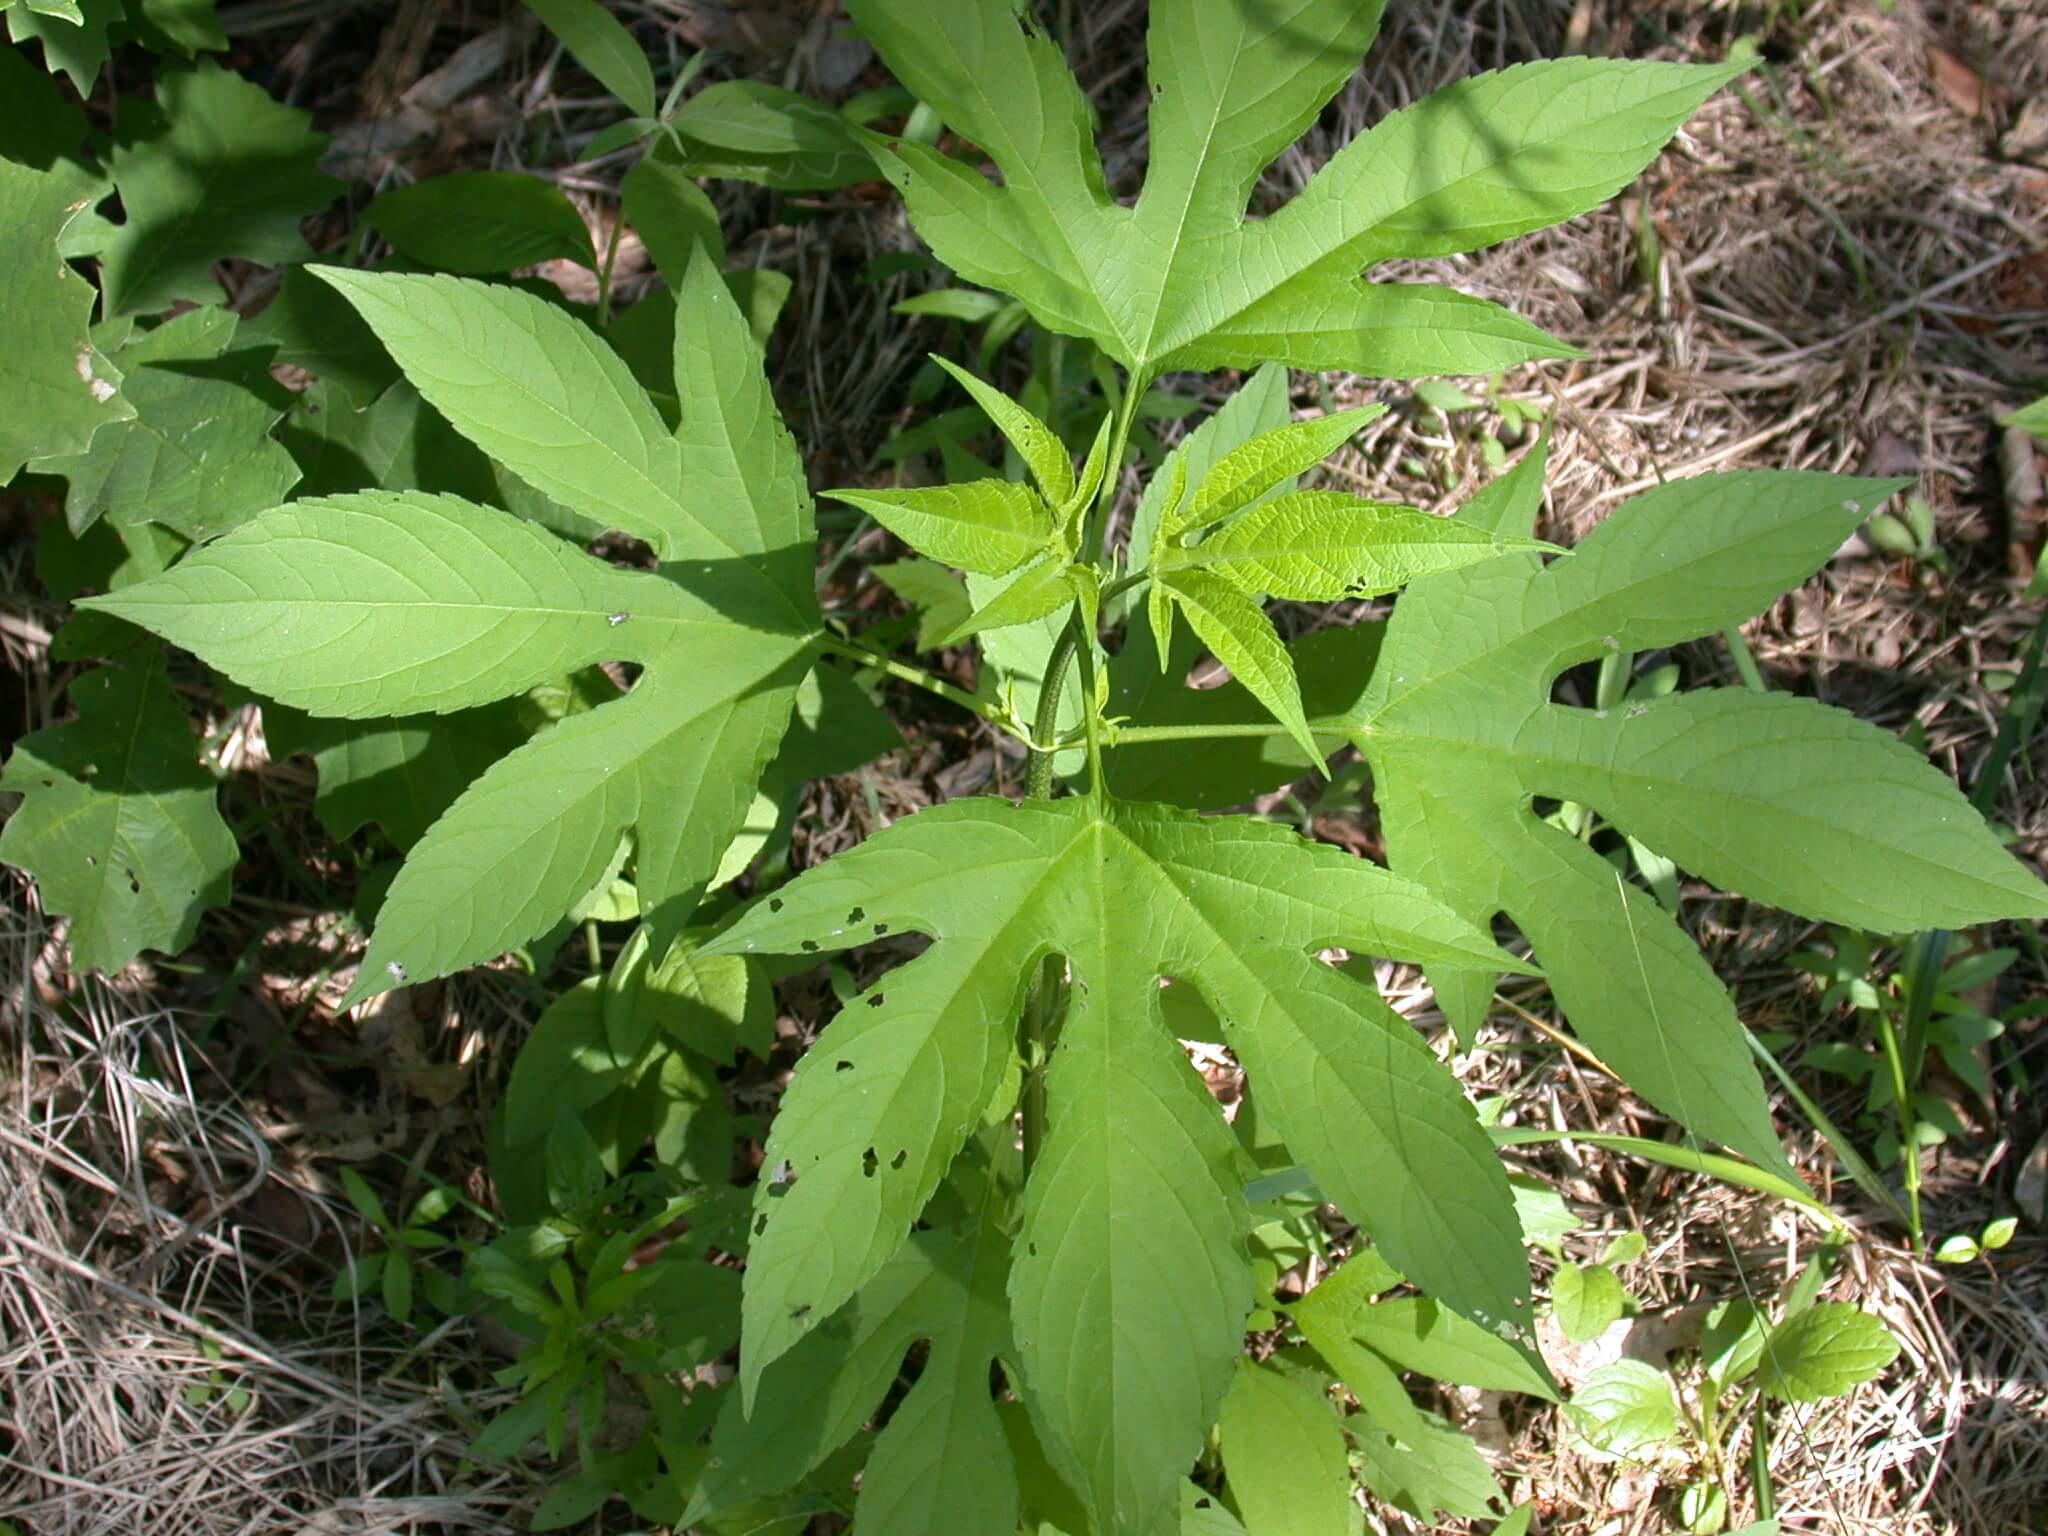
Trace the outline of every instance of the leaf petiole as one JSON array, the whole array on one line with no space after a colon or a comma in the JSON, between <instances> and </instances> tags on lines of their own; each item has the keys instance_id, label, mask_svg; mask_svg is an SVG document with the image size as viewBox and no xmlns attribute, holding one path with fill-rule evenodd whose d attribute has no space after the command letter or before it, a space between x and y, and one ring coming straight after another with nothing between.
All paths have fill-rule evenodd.
<instances>
[{"instance_id":1,"label":"leaf petiole","mask_svg":"<svg viewBox=\"0 0 2048 1536\"><path fill-rule=\"evenodd\" d=\"M972 713L985 722L1036 750L1036 744L1005 712L973 694L922 669L881 653L850 639L827 635L820 642L823 649L872 668L896 680L924 689Z\"/></svg>"},{"instance_id":2,"label":"leaf petiole","mask_svg":"<svg viewBox=\"0 0 2048 1536\"><path fill-rule=\"evenodd\" d=\"M1276 722L1203 725L1122 726L1109 723L1108 743L1113 746L1188 740L1208 740L1230 738L1286 737L1292 735L1287 727ZM1345 722L1333 720L1313 720L1307 723L1312 734L1336 735L1350 728Z\"/></svg>"}]
</instances>

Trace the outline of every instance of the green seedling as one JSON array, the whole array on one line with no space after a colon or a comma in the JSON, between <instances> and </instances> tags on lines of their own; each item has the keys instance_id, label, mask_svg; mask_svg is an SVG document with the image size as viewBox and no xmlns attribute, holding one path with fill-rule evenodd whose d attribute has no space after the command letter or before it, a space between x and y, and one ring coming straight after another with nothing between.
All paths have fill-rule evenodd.
<instances>
[{"instance_id":1,"label":"green seedling","mask_svg":"<svg viewBox=\"0 0 2048 1536\"><path fill-rule=\"evenodd\" d=\"M421 1193L398 1221L393 1219L382 1200L355 1169L343 1165L337 1174L347 1199L381 1243L379 1249L354 1256L337 1275L329 1293L335 1301L353 1301L371 1295L380 1296L389 1315L403 1327L411 1322L417 1295L444 1315L456 1315L464 1309L460 1288L452 1276L429 1261L435 1256L460 1251L461 1245L454 1237L434 1229L459 1204L455 1191L437 1182Z\"/></svg>"}]
</instances>

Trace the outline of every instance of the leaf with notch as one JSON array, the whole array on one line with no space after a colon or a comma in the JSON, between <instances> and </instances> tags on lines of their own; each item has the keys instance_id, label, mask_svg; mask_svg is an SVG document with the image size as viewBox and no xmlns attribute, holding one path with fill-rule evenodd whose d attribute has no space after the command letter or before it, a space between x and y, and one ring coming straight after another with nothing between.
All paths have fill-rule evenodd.
<instances>
[{"instance_id":1,"label":"leaf with notch","mask_svg":"<svg viewBox=\"0 0 2048 1536\"><path fill-rule=\"evenodd\" d=\"M263 708L266 743L275 760L303 752L312 758L318 775L314 809L327 835L341 841L374 821L400 850L411 848L458 798L465 787L526 739L512 701L502 701L475 709L362 722L316 717L274 703Z\"/></svg>"},{"instance_id":2,"label":"leaf with notch","mask_svg":"<svg viewBox=\"0 0 2048 1536\"><path fill-rule=\"evenodd\" d=\"M310 115L278 103L259 87L205 59L191 67L159 70L154 101L123 101L110 166L125 214L101 260L104 314L111 317L160 311L180 300L217 304L224 296L212 273L213 263L232 256L270 265L300 260L310 253L298 227L303 216L323 209L340 193L343 184L317 170L327 139L309 130Z\"/></svg>"},{"instance_id":3,"label":"leaf with notch","mask_svg":"<svg viewBox=\"0 0 2048 1536\"><path fill-rule=\"evenodd\" d=\"M1085 102L1055 43L1003 0L852 0L851 14L901 82L993 160L1002 183L915 141L870 139L877 162L903 193L915 228L965 280L1017 296L1045 328L1092 339L1142 382L1170 369L1245 366L1276 359L1300 367L1436 372L1568 354L1567 350L1478 299L1415 303L1414 288L1388 293L1358 275L1380 260L1471 250L1585 212L1631 181L1695 107L1740 68L1574 59L1527 65L1457 83L1386 119L1339 152L1286 208L1255 222L1244 217L1252 185L1354 71L1378 27L1379 3L1306 0L1275 25L1263 0L1155 0L1150 16L1150 173L1134 208L1109 197Z\"/></svg>"},{"instance_id":4,"label":"leaf with notch","mask_svg":"<svg viewBox=\"0 0 2048 1536\"><path fill-rule=\"evenodd\" d=\"M458 279L348 276L374 327L401 317L400 363L443 377L431 337L507 369L515 395L566 392L565 372L608 384L624 418L577 417L572 452L556 453L551 487L572 509L595 517L635 488L611 478L617 464L659 462L673 478L646 482L661 498L641 521L674 549L701 550L713 540L731 557L636 571L611 566L506 513L443 495L367 492L280 507L193 553L166 575L90 603L165 635L262 694L310 712L351 719L482 707L600 660L633 661L645 670L631 694L555 724L479 777L414 848L386 898L354 998L484 960L546 931L592 887L630 830L640 902L663 948L680 927L742 821L756 782L785 733L816 621L808 564L811 509L792 445L775 412L746 323L713 269L697 261L678 309L675 370L683 421L672 439L622 365L561 311ZM456 425L479 441L482 397L458 390Z\"/></svg>"},{"instance_id":5,"label":"leaf with notch","mask_svg":"<svg viewBox=\"0 0 2048 1536\"><path fill-rule=\"evenodd\" d=\"M74 532L82 532L101 516L123 526L151 520L194 540L225 532L256 513L278 504L301 476L287 449L270 436L292 398L269 377L269 350L237 345L237 317L226 309L193 309L133 338L112 355L126 377L124 393L136 416L97 433L84 453L35 459L34 470L67 477L66 518Z\"/></svg>"},{"instance_id":6,"label":"leaf with notch","mask_svg":"<svg viewBox=\"0 0 2048 1536\"><path fill-rule=\"evenodd\" d=\"M795 1174L780 1196L762 1190L748 1270L741 1381L751 1390L768 1367L873 1275L897 1247L1004 1077L1023 994L1046 954L1062 954L1075 972L1074 997L1047 1080L1049 1135L1030 1180L1010 1294L1024 1378L1051 1450L1106 1527L1135 1529L1169 1501L1224 1392L1252 1298L1242 1199L1221 1119L1159 1015L1159 977L1190 981L1224 1022L1282 1136L1323 1188L1418 1279L1459 1309L1511 1329L1526 1310L1526 1277L1507 1181L1452 1076L1372 992L1312 958L1321 945L1445 960L1496 952L1478 931L1447 921L1429 897L1366 863L1260 823L1079 799L1053 802L955 801L902 821L759 903L709 950L819 953L911 929L938 941L835 1018L798 1067L765 1157Z\"/></svg>"},{"instance_id":7,"label":"leaf with notch","mask_svg":"<svg viewBox=\"0 0 2048 1536\"><path fill-rule=\"evenodd\" d=\"M71 918L68 939L73 967L115 972L148 948L174 955L190 942L204 910L225 903L239 848L219 812L217 784L200 763L195 741L165 675L163 647L152 643L70 685L77 719L20 738L0 774L0 788L25 797L0 831L0 859L34 875L45 910Z\"/></svg>"},{"instance_id":8,"label":"leaf with notch","mask_svg":"<svg viewBox=\"0 0 2048 1536\"><path fill-rule=\"evenodd\" d=\"M90 202L92 180L68 165L46 173L0 158L0 223L9 233L0 248L0 321L7 340L0 352L0 374L8 404L0 414L0 486L10 482L27 459L85 451L101 427L133 419L134 408L121 392L122 376L92 341L89 326L94 290L58 256L62 234Z\"/></svg>"},{"instance_id":9,"label":"leaf with notch","mask_svg":"<svg viewBox=\"0 0 2048 1536\"><path fill-rule=\"evenodd\" d=\"M33 39L41 42L48 71L66 73L82 98L90 96L102 67L110 57L109 30L125 20L123 0L34 0L7 6L8 35L15 44Z\"/></svg>"},{"instance_id":10,"label":"leaf with notch","mask_svg":"<svg viewBox=\"0 0 2048 1536\"><path fill-rule=\"evenodd\" d=\"M711 1439L711 1461L680 1523L691 1527L735 1506L790 1486L858 1432L896 1380L908 1348L922 1339L930 1348L917 1382L894 1409L866 1464L852 1529L861 1536L1013 1536L1018 1524L1018 1482L1004 1429L988 1389L993 1361L1013 1356L1002 1285L1010 1266L1009 1246L991 1214L956 1227L913 1234L844 1307L766 1370L763 1391L749 1414L737 1393L728 1393Z\"/></svg>"},{"instance_id":11,"label":"leaf with notch","mask_svg":"<svg viewBox=\"0 0 2048 1536\"><path fill-rule=\"evenodd\" d=\"M1349 717L1351 737L1369 760L1393 869L1419 873L1476 923L1504 911L1530 940L1561 1009L1588 1044L1661 1110L1777 1173L1787 1173L1753 1063L1724 988L1676 922L1588 847L1534 817L1531 796L1550 795L1593 807L1640 841L1701 875L1820 919L1895 932L2048 912L2048 891L2003 851L1945 779L1901 745L1844 714L1783 695L1706 691L1596 712L1549 703L1550 682L1564 668L1608 654L1667 646L1745 620L1818 569L1875 504L1899 484L1799 473L1755 472L1683 480L1633 499L1552 564L1517 555L1417 580L1401 597L1370 685ZM1517 534L1533 514L1542 464L1533 456L1479 505L1481 526ZM1441 977L1438 993L1460 1028L1470 1028L1491 993L1486 978Z\"/></svg>"},{"instance_id":12,"label":"leaf with notch","mask_svg":"<svg viewBox=\"0 0 2048 1536\"><path fill-rule=\"evenodd\" d=\"M1438 1511L1469 1520L1491 1519L1506 1502L1491 1469L1470 1436L1449 1426L1439 1416L1417 1412L1414 1423L1396 1434L1364 1414L1349 1421L1361 1452L1359 1478L1374 1496L1430 1524Z\"/></svg>"}]
</instances>

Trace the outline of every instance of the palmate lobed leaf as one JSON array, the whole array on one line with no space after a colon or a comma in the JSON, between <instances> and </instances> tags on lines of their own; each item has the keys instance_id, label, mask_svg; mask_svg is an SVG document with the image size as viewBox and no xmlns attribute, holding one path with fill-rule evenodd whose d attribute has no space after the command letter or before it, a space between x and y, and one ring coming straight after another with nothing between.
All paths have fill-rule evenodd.
<instances>
[{"instance_id":1,"label":"palmate lobed leaf","mask_svg":"<svg viewBox=\"0 0 2048 1536\"><path fill-rule=\"evenodd\" d=\"M48 70L67 74L81 97L90 96L100 70L110 56L109 29L125 20L123 0L21 0L7 8L8 37L17 44L34 38L41 43Z\"/></svg>"},{"instance_id":2,"label":"palmate lobed leaf","mask_svg":"<svg viewBox=\"0 0 2048 1536\"><path fill-rule=\"evenodd\" d=\"M341 841L373 821L400 850L412 847L470 783L524 740L513 702L503 701L480 708L439 715L410 716L367 724L309 716L281 705L263 706L266 745L275 760L302 752L312 757L319 778L314 808L327 835Z\"/></svg>"},{"instance_id":3,"label":"palmate lobed leaf","mask_svg":"<svg viewBox=\"0 0 2048 1536\"><path fill-rule=\"evenodd\" d=\"M68 941L74 965L113 972L147 948L174 954L190 942L204 909L227 901L229 878L238 857L237 842L219 813L216 781L199 762L196 744L166 677L162 647L153 643L71 684L77 719L21 737L6 761L0 787L25 797L0 832L0 858L33 874L46 909L70 917Z\"/></svg>"},{"instance_id":4,"label":"palmate lobed leaf","mask_svg":"<svg viewBox=\"0 0 2048 1536\"><path fill-rule=\"evenodd\" d=\"M1019 1481L988 1381L994 1361L1016 1373L1003 1289L1012 1253L991 1206L956 1223L911 1235L843 1311L810 1333L767 1371L759 1401L747 1412L739 1392L729 1388L711 1438L711 1460L681 1521L687 1527L794 1483L855 1435L898 1378L908 1349L922 1340L929 1349L917 1382L894 1410L867 1460L853 1529L865 1536L1013 1536L1019 1519Z\"/></svg>"},{"instance_id":5,"label":"palmate lobed leaf","mask_svg":"<svg viewBox=\"0 0 2048 1536\"><path fill-rule=\"evenodd\" d=\"M255 513L276 505L301 477L288 452L269 435L292 398L269 377L270 348L238 344L238 318L222 308L188 310L114 350L113 359L126 377L123 392L136 415L98 432L85 452L36 458L34 470L67 477L66 518L75 534L102 516L122 525L153 521L194 540L225 531Z\"/></svg>"},{"instance_id":6,"label":"palmate lobed leaf","mask_svg":"<svg viewBox=\"0 0 2048 1536\"><path fill-rule=\"evenodd\" d=\"M1742 68L1576 59L1526 65L1461 82L1389 117L1339 152L1286 208L1248 223L1245 206L1259 172L1304 130L1358 64L1379 25L1379 3L1298 0L1277 20L1263 0L1153 0L1150 31L1150 171L1135 207L1120 207L1107 193L1085 103L1055 44L1004 0L851 0L854 18L901 81L995 162L1002 184L917 142L873 143L878 164L902 192L919 233L964 279L1017 296L1047 329L1091 338L1142 382L1170 369L1286 364L1396 374L1488 371L1533 358L1571 353L1495 305L1442 290L1364 284L1358 274L1377 261L1471 250L1583 213L1626 185L1703 99Z\"/></svg>"},{"instance_id":7,"label":"palmate lobed leaf","mask_svg":"<svg viewBox=\"0 0 2048 1536\"><path fill-rule=\"evenodd\" d=\"M1608 654L1670 645L1748 619L1815 570L1899 483L1800 473L1749 472L1680 481L1629 501L1560 560L1509 557L1415 581L1395 609L1370 685L1346 716L1350 735L1369 761L1393 869L1419 877L1477 923L1504 911L1528 938L1562 1010L1591 1047L1661 1110L1773 1171L1787 1172L1748 1051L1725 990L1677 923L1590 849L1532 814L1534 795L1588 804L1638 840L1708 879L1817 919L1897 932L2048 913L2048 888L2003 851L1947 779L1896 741L1840 712L1794 697L1704 691L1593 712L1550 703L1550 683L1564 668ZM1529 526L1540 490L1541 451L1477 499L1466 515L1479 526L1513 533ZM1461 1029L1482 1017L1492 987L1485 976L1438 970L1438 994Z\"/></svg>"},{"instance_id":8,"label":"palmate lobed leaf","mask_svg":"<svg viewBox=\"0 0 2048 1536\"><path fill-rule=\"evenodd\" d=\"M65 229L85 210L93 193L93 179L68 165L45 172L0 158L0 223L9 233L0 250L0 323L8 340L0 350L0 386L4 386L8 406L0 414L0 486L9 483L27 460L53 454L83 452L103 427L134 419L136 409L121 392L122 376L92 341L89 326L94 300L92 288L58 256Z\"/></svg>"},{"instance_id":9,"label":"palmate lobed leaf","mask_svg":"<svg viewBox=\"0 0 2048 1536\"><path fill-rule=\"evenodd\" d=\"M573 318L529 295L451 278L328 273L453 426L585 518L647 535L671 561L654 573L613 568L513 515L444 494L365 492L287 504L200 548L167 574L85 603L160 632L266 696L322 716L369 718L478 709L597 660L635 662L645 670L629 695L565 719L490 767L426 830L391 887L352 999L489 958L544 932L593 887L630 834L642 909L662 947L681 927L735 832L786 729L817 619L809 576L810 504L792 446L771 401L748 325L714 269L700 257L684 280L674 346L681 423L672 435L623 364Z\"/></svg>"},{"instance_id":10,"label":"palmate lobed leaf","mask_svg":"<svg viewBox=\"0 0 2048 1536\"><path fill-rule=\"evenodd\" d=\"M1043 957L1060 954L1074 972L1074 997L1047 1078L1049 1136L1029 1182L1009 1291L1019 1364L1054 1455L1108 1530L1147 1530L1170 1498L1220 1401L1252 1297L1243 1244L1247 1219L1223 1122L1157 1011L1160 976L1192 983L1226 1026L1282 1136L1335 1200L1449 1304L1512 1332L1526 1313L1526 1275L1506 1180L1451 1076L1373 994L1311 957L1326 943L1459 965L1498 953L1478 931L1450 920L1424 893L1363 862L1254 821L1197 819L1162 807L1076 799L1056 802L955 801L899 823L755 906L710 951L823 952L910 930L934 936L932 949L879 981L827 1028L796 1071L765 1155L793 1181L761 1188L747 1274L741 1381L747 1390L879 1271L933 1191L1006 1079L1016 1014Z\"/></svg>"},{"instance_id":11,"label":"palmate lobed leaf","mask_svg":"<svg viewBox=\"0 0 2048 1536\"><path fill-rule=\"evenodd\" d=\"M183 300L214 304L223 297L211 267L227 256L272 263L292 262L311 254L298 228L301 217L325 207L342 191L342 184L317 169L327 139L310 131L310 115L279 104L259 87L205 60L188 69L165 69L156 76L155 100L123 102L110 166L125 216L102 256L101 278L106 316L149 314Z\"/></svg>"}]
</instances>

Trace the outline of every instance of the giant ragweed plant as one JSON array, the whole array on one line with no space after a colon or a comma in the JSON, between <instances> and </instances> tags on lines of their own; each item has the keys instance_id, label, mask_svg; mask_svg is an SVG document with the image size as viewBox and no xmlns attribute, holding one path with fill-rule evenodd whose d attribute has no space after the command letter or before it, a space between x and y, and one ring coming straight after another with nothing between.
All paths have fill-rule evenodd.
<instances>
[{"instance_id":1,"label":"giant ragweed plant","mask_svg":"<svg viewBox=\"0 0 2048 1536\"><path fill-rule=\"evenodd\" d=\"M1400 377L1484 371L1568 351L1500 307L1441 287L1371 280L1376 263L1471 250L1587 211L1631 179L1732 68L1575 59L1479 76L1387 117L1261 218L1247 217L1257 179L1359 65L1379 9L1342 0L1154 0L1147 177L1129 207L1107 188L1085 103L1054 42L1008 0L850 0L853 19L951 139L876 136L767 97L721 98L728 113L787 111L784 139L657 103L631 38L595 4L535 7L632 109L647 150L628 192L672 287L645 322L458 275L299 267L257 337L313 374L327 420L295 404L291 459L268 432L287 408L225 363L239 325L203 280L215 256L282 257L279 217L317 194L296 121L256 115L280 153L217 224L170 163L219 161L237 87L209 66L171 71L105 158L6 164L7 290L27 408L0 423L0 456L69 480L72 542L54 548L113 667L80 687L80 720L16 748L5 854L36 872L88 965L185 942L230 864L163 681L163 641L259 695L320 754L323 811L358 827L372 774L446 787L377 813L407 857L383 900L351 1001L533 945L594 914L640 922L623 957L544 1016L499 1122L495 1166L513 1230L478 1258L474 1277L537 1341L514 1374L528 1397L478 1445L498 1453L581 1414L581 1469L544 1513L570 1520L617 1488L649 1517L732 1531L847 1504L866 1533L1347 1529L1346 1449L1321 1388L1335 1370L1361 1403L1348 1429L1370 1483L1411 1502L1433 1496L1400 1469L1477 1454L1407 1401L1382 1350L1337 1300L1303 1302L1303 1342L1256 1366L1241 1356L1247 1322L1276 1326L1274 1201L1327 1200L1370 1238L1339 1279L1362 1299L1406 1279L1484 1378L1545 1394L1514 1192L1450 1070L1329 948L1422 963L1459 1028L1477 1023L1500 971L1541 972L1577 1032L1687 1131L1788 1175L1728 997L1684 932L1616 866L1535 813L1537 797L1580 803L1700 877L1815 918L1893 931L2048 912L2048 897L1932 768L1871 728L1807 700L1711 691L1592 711L1552 700L1564 668L1733 625L1815 572L1892 484L1769 472L1706 477L1637 497L1570 552L1531 539L1543 448L1452 517L1295 485L1379 408L1291 421L1282 365ZM917 588L955 605L926 641L976 644L995 683L970 696L821 614L812 498L760 369L761 283L723 275L692 165L791 186L807 164L835 183L864 147L939 260L1096 356L1097 407L1071 439L975 374L947 365L1024 473L832 493L936 563ZM1028 799L967 798L920 813L748 903L730 895L807 776L847 768L888 743L844 663L942 694L1030 749ZM762 965L916 934L930 947L847 998L795 1072L741 1211L714 1064L761 1035ZM1389 848L1386 870L1244 815L1206 815L1348 745L1363 753ZM465 181L449 205L491 210L489 249L449 249L428 185L382 207L378 226L428 264L488 274L539 248L597 258L530 189ZM1106 537L1146 398L1165 371L1261 368L1152 472L1127 539ZM1391 622L1286 644L1262 606L1400 592ZM1228 1127L1175 1039L1197 1030L1230 1043L1247 1069L1249 1110ZM652 1410L629 1450L598 1441L606 1382L625 1370ZM671 1373L725 1351L738 1333L737 1381L685 1390ZM692 1235L643 1271L626 1256L684 1216ZM1181 686L1199 646L1235 674L1228 690ZM102 321L88 330L89 288L60 257L98 256ZM181 426L226 435L201 466L173 451ZM607 532L645 545L638 569L588 551ZM74 223L112 185L129 224ZM864 1437L916 1350L916 1380ZM1522 959L1496 945L1501 916L1529 943Z\"/></svg>"}]
</instances>

